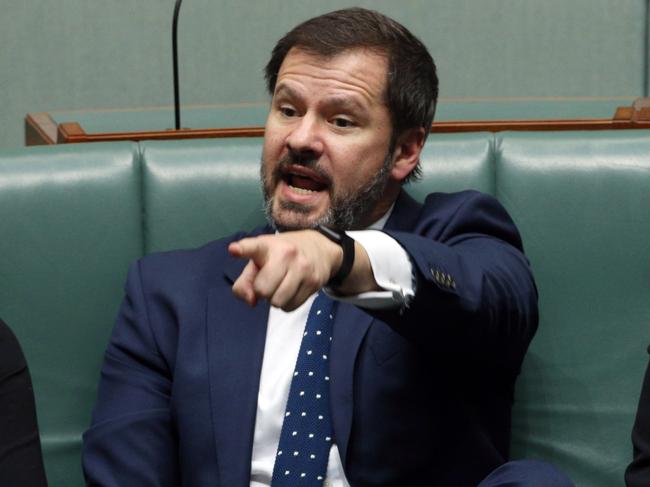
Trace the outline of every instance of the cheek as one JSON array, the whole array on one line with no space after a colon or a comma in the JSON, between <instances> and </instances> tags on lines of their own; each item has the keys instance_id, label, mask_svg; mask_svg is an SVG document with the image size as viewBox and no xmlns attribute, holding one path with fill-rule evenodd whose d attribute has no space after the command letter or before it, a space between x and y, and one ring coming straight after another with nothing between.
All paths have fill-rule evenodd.
<instances>
[{"instance_id":1,"label":"cheek","mask_svg":"<svg viewBox=\"0 0 650 487\"><path fill-rule=\"evenodd\" d=\"M263 141L263 157L273 159L274 157L278 157L278 153L282 150L283 144L282 139L282 135L273 123L267 121L265 128L265 133Z\"/></svg>"},{"instance_id":2,"label":"cheek","mask_svg":"<svg viewBox=\"0 0 650 487\"><path fill-rule=\"evenodd\" d=\"M271 176L281 157L282 147L277 141L277 139L272 137L265 137L263 144L261 158L267 174L267 178Z\"/></svg>"},{"instance_id":3,"label":"cheek","mask_svg":"<svg viewBox=\"0 0 650 487\"><path fill-rule=\"evenodd\" d=\"M262 156L263 160L268 161L274 157L274 148L278 145L273 143L273 139L270 137L265 137L262 150Z\"/></svg>"},{"instance_id":4,"label":"cheek","mask_svg":"<svg viewBox=\"0 0 650 487\"><path fill-rule=\"evenodd\" d=\"M364 146L356 150L343 151L332 158L338 163L333 164L333 170L336 186L340 188L345 188L349 190L355 190L372 176L380 170L384 162L385 154L376 146Z\"/></svg>"}]
</instances>

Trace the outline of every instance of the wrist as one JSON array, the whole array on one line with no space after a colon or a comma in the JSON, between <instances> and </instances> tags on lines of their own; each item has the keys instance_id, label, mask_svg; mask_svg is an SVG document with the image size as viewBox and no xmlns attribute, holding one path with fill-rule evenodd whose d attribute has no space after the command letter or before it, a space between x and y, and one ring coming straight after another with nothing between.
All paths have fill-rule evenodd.
<instances>
[{"instance_id":1,"label":"wrist","mask_svg":"<svg viewBox=\"0 0 650 487\"><path fill-rule=\"evenodd\" d=\"M329 287L336 288L341 286L352 270L355 258L355 241L344 232L339 232L320 225L314 229L338 247L336 263L333 267L331 275L327 285Z\"/></svg>"}]
</instances>

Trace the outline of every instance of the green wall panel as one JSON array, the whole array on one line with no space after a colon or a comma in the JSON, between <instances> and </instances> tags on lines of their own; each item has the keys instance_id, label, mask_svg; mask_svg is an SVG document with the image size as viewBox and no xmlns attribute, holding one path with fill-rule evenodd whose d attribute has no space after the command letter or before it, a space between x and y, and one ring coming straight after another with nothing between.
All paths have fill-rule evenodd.
<instances>
[{"instance_id":1,"label":"green wall panel","mask_svg":"<svg viewBox=\"0 0 650 487\"><path fill-rule=\"evenodd\" d=\"M458 0L364 1L357 4L381 10L405 24L428 45L439 66L442 97L458 101L493 102L547 98L563 101L620 97L622 106L645 91L646 0ZM0 21L0 90L3 106L0 116L0 147L15 147L23 144L23 116L29 112L151 107L172 104L171 33L172 1L142 0L138 2L61 0L54 4L40 0L26 2L6 2ZM266 99L261 72L273 43L296 23L324 11L352 5L350 1L282 1L186 0L181 8L179 31L181 102L194 105L263 103Z\"/></svg>"}]
</instances>

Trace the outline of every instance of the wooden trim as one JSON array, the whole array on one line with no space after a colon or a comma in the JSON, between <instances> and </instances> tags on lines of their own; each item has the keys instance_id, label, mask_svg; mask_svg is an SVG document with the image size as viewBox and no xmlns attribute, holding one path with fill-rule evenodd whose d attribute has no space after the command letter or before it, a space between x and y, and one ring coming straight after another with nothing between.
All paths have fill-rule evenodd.
<instances>
[{"instance_id":1,"label":"wooden trim","mask_svg":"<svg viewBox=\"0 0 650 487\"><path fill-rule=\"evenodd\" d=\"M495 132L508 131L546 131L597 130L630 129L645 129L650 128L650 121L635 121L628 119L619 120L613 119L580 119L578 120L529 120L501 121L460 121L434 122L431 129L432 133L476 132L481 131Z\"/></svg>"},{"instance_id":2,"label":"wooden trim","mask_svg":"<svg viewBox=\"0 0 650 487\"><path fill-rule=\"evenodd\" d=\"M636 129L650 129L650 121L639 121L603 119L594 119L590 120L529 120L507 121L466 121L436 122L432 124L431 133L444 133L522 131L556 131L589 130ZM161 140L211 138L258 137L264 137L264 127L219 128L209 129L189 129L141 132L126 132L86 134L77 123L64 123L59 125L57 143L79 143L83 142Z\"/></svg>"},{"instance_id":3,"label":"wooden trim","mask_svg":"<svg viewBox=\"0 0 650 487\"><path fill-rule=\"evenodd\" d=\"M253 137L264 137L264 127L215 128L128 132L100 133L86 133L77 122L68 122L59 124L55 137L51 136L52 125L57 126L48 114L28 114L25 120L26 126L26 144L39 143L72 143L110 141L172 140L178 139ZM507 131L548 131L642 129L650 129L650 98L636 100L632 106L618 108L612 119L537 120L505 120L453 121L433 122L431 129L432 133L496 132Z\"/></svg>"},{"instance_id":4,"label":"wooden trim","mask_svg":"<svg viewBox=\"0 0 650 487\"><path fill-rule=\"evenodd\" d=\"M632 120L634 110L632 106L625 106L623 107L618 107L614 115L614 120L623 120L627 121Z\"/></svg>"},{"instance_id":5,"label":"wooden trim","mask_svg":"<svg viewBox=\"0 0 650 487\"><path fill-rule=\"evenodd\" d=\"M67 143L82 142L88 142L91 140L86 140L87 135L88 136L79 123L75 122L64 122L59 124L57 132L57 144Z\"/></svg>"},{"instance_id":6,"label":"wooden trim","mask_svg":"<svg viewBox=\"0 0 650 487\"><path fill-rule=\"evenodd\" d=\"M36 113L28 113L24 119L25 129L25 146L42 145L48 145L55 144L57 131L56 123L48 113L42 112Z\"/></svg>"},{"instance_id":7,"label":"wooden trim","mask_svg":"<svg viewBox=\"0 0 650 487\"><path fill-rule=\"evenodd\" d=\"M188 129L157 131L127 132L103 133L86 134L78 124L65 123L59 125L58 139L58 143L78 143L85 142L118 141L164 140L185 139L210 138L253 137L262 137L264 134L264 127L205 129Z\"/></svg>"}]
</instances>

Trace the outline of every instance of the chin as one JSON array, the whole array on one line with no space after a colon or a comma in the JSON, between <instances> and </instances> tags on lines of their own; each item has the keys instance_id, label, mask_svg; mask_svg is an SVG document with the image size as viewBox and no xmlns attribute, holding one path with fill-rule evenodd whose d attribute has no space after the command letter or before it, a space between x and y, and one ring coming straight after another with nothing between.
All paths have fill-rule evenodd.
<instances>
[{"instance_id":1,"label":"chin","mask_svg":"<svg viewBox=\"0 0 650 487\"><path fill-rule=\"evenodd\" d=\"M300 230L313 228L322 223L323 219L313 215L295 214L285 215L274 219L277 228L281 230Z\"/></svg>"},{"instance_id":2,"label":"chin","mask_svg":"<svg viewBox=\"0 0 650 487\"><path fill-rule=\"evenodd\" d=\"M280 231L289 231L309 229L315 227L326 219L325 215L316 214L306 211L303 207L299 210L280 209L274 208L270 215L267 211L267 219L274 228Z\"/></svg>"}]
</instances>

